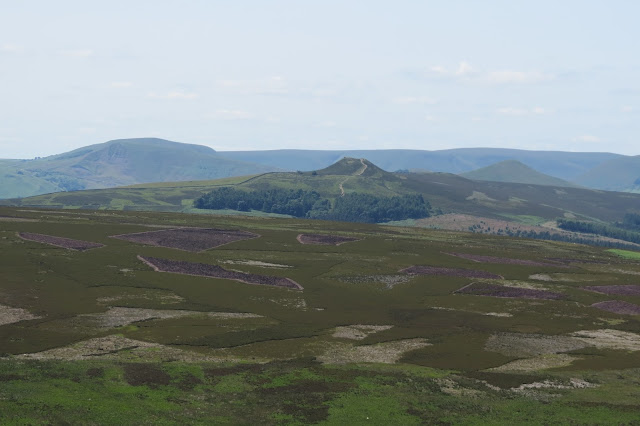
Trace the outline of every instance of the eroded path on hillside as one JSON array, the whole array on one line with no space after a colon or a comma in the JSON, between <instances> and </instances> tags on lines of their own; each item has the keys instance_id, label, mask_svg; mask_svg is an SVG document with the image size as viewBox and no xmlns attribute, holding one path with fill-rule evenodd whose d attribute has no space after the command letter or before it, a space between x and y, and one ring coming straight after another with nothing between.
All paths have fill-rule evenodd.
<instances>
[{"instance_id":1,"label":"eroded path on hillside","mask_svg":"<svg viewBox=\"0 0 640 426\"><path fill-rule=\"evenodd\" d=\"M346 194L345 193L343 185L353 176L358 176L362 175L367 168L368 167L366 163L365 164L364 159L360 159L360 161L362 165L362 167L352 175L344 179L339 185L339 187L341 192L340 196L342 197Z\"/></svg>"}]
</instances>

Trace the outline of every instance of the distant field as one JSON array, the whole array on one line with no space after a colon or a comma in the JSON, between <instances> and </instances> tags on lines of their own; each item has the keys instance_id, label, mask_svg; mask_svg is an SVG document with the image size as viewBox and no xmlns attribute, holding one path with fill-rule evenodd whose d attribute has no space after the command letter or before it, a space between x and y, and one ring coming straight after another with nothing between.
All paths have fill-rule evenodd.
<instances>
[{"instance_id":1,"label":"distant field","mask_svg":"<svg viewBox=\"0 0 640 426\"><path fill-rule=\"evenodd\" d=\"M640 260L640 252L626 250L616 249L610 249L608 251L617 255L624 258L629 259L636 260Z\"/></svg>"},{"instance_id":2,"label":"distant field","mask_svg":"<svg viewBox=\"0 0 640 426\"><path fill-rule=\"evenodd\" d=\"M614 300L602 306L640 305L640 297L629 292L621 294L588 291L591 287L637 285L640 268L638 253L579 245L438 230L295 219L128 211L46 210L1 207L0 222L0 249L3 253L0 296L0 424L73 423L152 423L359 424L368 421L379 424L516 423L525 418L533 423L586 424L628 424L640 418L640 316L606 311L591 306ZM186 226L248 232L261 236L194 253L126 241L111 236ZM228 279L158 272L137 257L210 266L211 271L226 271ZM18 231L105 244L100 248L81 252L18 238ZM300 244L299 234L324 234L357 239L342 245ZM243 277L258 277L267 283L287 278L300 284L302 290L250 284ZM439 272L420 275L404 271Z\"/></svg>"}]
</instances>

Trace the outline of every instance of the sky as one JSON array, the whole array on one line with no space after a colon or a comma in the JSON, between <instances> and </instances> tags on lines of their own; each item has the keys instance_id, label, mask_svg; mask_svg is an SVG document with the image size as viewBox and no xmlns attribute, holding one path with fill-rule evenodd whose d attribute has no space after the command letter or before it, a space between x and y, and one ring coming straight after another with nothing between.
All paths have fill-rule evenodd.
<instances>
[{"instance_id":1,"label":"sky","mask_svg":"<svg viewBox=\"0 0 640 426\"><path fill-rule=\"evenodd\" d=\"M209 146L217 150L300 149L380 149L399 148L432 150L467 147L497 147L535 150L602 151L640 156L640 57L638 53L640 2L634 0L436 1L316 0L156 1L19 1L0 0L0 158L34 158L120 138L154 137Z\"/></svg>"}]
</instances>

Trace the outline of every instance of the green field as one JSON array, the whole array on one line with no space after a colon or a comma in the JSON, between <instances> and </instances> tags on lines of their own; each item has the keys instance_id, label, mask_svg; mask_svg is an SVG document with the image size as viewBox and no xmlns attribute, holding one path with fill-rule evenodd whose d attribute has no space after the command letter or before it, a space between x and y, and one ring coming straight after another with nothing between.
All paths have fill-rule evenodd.
<instances>
[{"instance_id":1,"label":"green field","mask_svg":"<svg viewBox=\"0 0 640 426\"><path fill-rule=\"evenodd\" d=\"M626 250L616 249L610 249L608 251L624 258L629 259L636 260L640 260L640 252Z\"/></svg>"},{"instance_id":2,"label":"green field","mask_svg":"<svg viewBox=\"0 0 640 426\"><path fill-rule=\"evenodd\" d=\"M631 423L640 417L640 323L638 316L609 313L589 305L615 299L640 305L640 297L604 295L579 288L586 285L639 284L640 263L596 247L411 228L294 219L115 211L0 209L0 245L3 254L0 298L0 424L79 423L124 424L142 423L377 424L466 423L589 423L612 424ZM132 243L109 236L177 226L210 227L255 232L259 237L196 253ZM237 271L291 278L305 287L303 292L227 280L156 272L137 259L137 255L216 265ZM453 293L474 281L561 293L564 300L513 299ZM502 275L503 281L445 276L411 276L398 271L413 265L471 269ZM20 239L16 232L30 232L102 243L105 247L79 252ZM325 233L356 237L361 240L337 246L302 245L295 239L299 233ZM446 254L452 252L539 261L545 265L482 263Z\"/></svg>"}]
</instances>

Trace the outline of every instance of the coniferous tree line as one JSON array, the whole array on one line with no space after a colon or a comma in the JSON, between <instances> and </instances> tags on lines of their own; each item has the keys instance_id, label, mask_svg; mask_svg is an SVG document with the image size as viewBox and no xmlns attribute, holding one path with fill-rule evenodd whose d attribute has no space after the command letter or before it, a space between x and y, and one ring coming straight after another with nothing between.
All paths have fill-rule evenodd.
<instances>
[{"instance_id":1,"label":"coniferous tree line","mask_svg":"<svg viewBox=\"0 0 640 426\"><path fill-rule=\"evenodd\" d=\"M616 225L623 228L631 230L640 231L640 214L631 213L627 213L624 217L622 223L617 223Z\"/></svg>"},{"instance_id":2,"label":"coniferous tree line","mask_svg":"<svg viewBox=\"0 0 640 426\"><path fill-rule=\"evenodd\" d=\"M350 193L336 199L333 204L330 199L323 198L315 191L308 191L300 189L271 189L260 191L246 191L229 187L224 187L212 191L195 200L194 207L204 209L229 209L241 211L256 210L269 213L285 214L300 218L305 218L372 223L376 223L408 219L424 218L430 216L430 204L420 195L406 195L390 197L378 197L370 194Z\"/></svg>"},{"instance_id":3,"label":"coniferous tree line","mask_svg":"<svg viewBox=\"0 0 640 426\"><path fill-rule=\"evenodd\" d=\"M567 219L558 219L557 222L559 228L570 231L601 235L602 236L613 238L640 244L640 232L610 225L592 222L579 221ZM634 229L634 218L625 216L625 220L628 221L630 229Z\"/></svg>"},{"instance_id":4,"label":"coniferous tree line","mask_svg":"<svg viewBox=\"0 0 640 426\"><path fill-rule=\"evenodd\" d=\"M623 242L618 242L585 238L577 236L567 235L545 231L539 232L531 230L517 230L508 229L504 230L499 230L498 235L503 235L507 236L542 240L568 242L589 245L601 246L611 248L615 248L636 250L639 248L632 244L627 244ZM469 227L469 231L476 233L483 233L480 228Z\"/></svg>"}]
</instances>

